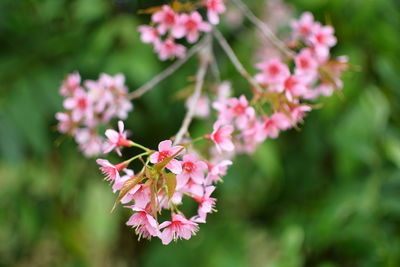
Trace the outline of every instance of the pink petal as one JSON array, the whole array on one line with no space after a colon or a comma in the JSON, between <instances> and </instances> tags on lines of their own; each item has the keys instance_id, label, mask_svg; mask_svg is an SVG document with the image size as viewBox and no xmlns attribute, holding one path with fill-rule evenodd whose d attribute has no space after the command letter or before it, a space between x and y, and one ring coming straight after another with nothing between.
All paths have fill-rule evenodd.
<instances>
[{"instance_id":1,"label":"pink petal","mask_svg":"<svg viewBox=\"0 0 400 267\"><path fill-rule=\"evenodd\" d=\"M172 141L170 140L167 140L160 142L158 146L159 151L165 151L170 150L170 149L172 145Z\"/></svg>"},{"instance_id":2,"label":"pink petal","mask_svg":"<svg viewBox=\"0 0 400 267\"><path fill-rule=\"evenodd\" d=\"M158 163L159 153L160 152L156 152L152 154L151 154L150 158L150 162L153 164Z\"/></svg>"},{"instance_id":3,"label":"pink petal","mask_svg":"<svg viewBox=\"0 0 400 267\"><path fill-rule=\"evenodd\" d=\"M170 228L167 228L162 232L161 237L162 243L165 245L169 244L172 240L173 236L173 233Z\"/></svg>"},{"instance_id":4,"label":"pink petal","mask_svg":"<svg viewBox=\"0 0 400 267\"><path fill-rule=\"evenodd\" d=\"M176 159L172 159L167 165L166 168L167 168L172 172L176 174L180 174L182 172L182 168L181 163L177 160Z\"/></svg>"},{"instance_id":5,"label":"pink petal","mask_svg":"<svg viewBox=\"0 0 400 267\"><path fill-rule=\"evenodd\" d=\"M110 141L114 143L117 143L119 138L119 133L114 130L110 129L106 130L105 134Z\"/></svg>"}]
</instances>

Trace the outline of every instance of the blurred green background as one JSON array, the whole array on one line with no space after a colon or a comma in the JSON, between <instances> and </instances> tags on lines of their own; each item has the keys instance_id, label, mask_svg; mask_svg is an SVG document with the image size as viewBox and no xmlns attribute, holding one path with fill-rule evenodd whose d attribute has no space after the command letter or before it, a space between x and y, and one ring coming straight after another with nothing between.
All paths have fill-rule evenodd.
<instances>
[{"instance_id":1,"label":"blurred green background","mask_svg":"<svg viewBox=\"0 0 400 267\"><path fill-rule=\"evenodd\" d=\"M400 2L395 0L302 0L288 1L294 8L297 17L304 10L312 11L318 20L333 23L340 43L333 51L334 55L349 55L350 61L355 68L344 75L344 97L335 96L322 101L323 108L312 112L300 132L288 131L277 140L265 142L253 157L240 156L216 192L218 213L212 214L195 238L165 247L159 240L137 242L134 232L123 224L130 214L120 206L113 214L109 212L115 198L108 184L103 181L93 159L86 159L77 151L75 143L69 139L62 140L60 147L55 144L61 137L56 131L54 114L62 108L62 99L58 94L59 84L67 73L78 70L85 79L97 79L99 73L125 73L130 90L140 86L170 63L159 63L150 46L138 42L137 26L148 21L148 16L136 16L137 9L158 5L162 1L105 0L0 0L0 266L289 266L400 266L400 12ZM197 71L194 58L181 70L138 101L127 122L135 140L152 147L176 132L184 115L184 105L171 97L172 93L190 84L186 79ZM258 42L248 22L234 29L220 25L240 58L253 74L256 59L248 56ZM219 49L217 55L223 78L232 80L238 94L246 90L246 84ZM260 16L265 0L247 1Z\"/></svg>"}]
</instances>

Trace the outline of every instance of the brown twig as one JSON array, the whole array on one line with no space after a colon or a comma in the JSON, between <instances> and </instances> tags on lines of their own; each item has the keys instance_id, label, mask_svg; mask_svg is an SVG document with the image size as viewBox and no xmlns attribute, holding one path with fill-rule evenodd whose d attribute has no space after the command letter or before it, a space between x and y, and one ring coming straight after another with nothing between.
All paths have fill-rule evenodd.
<instances>
[{"instance_id":1,"label":"brown twig","mask_svg":"<svg viewBox=\"0 0 400 267\"><path fill-rule=\"evenodd\" d=\"M166 69L151 80L139 88L128 95L128 99L132 100L135 99L139 98L150 90L159 83L174 73L185 63L193 56L201 50L204 46L206 42L205 37L204 39L194 46L186 53L185 57L179 59L172 64Z\"/></svg>"},{"instance_id":2,"label":"brown twig","mask_svg":"<svg viewBox=\"0 0 400 267\"><path fill-rule=\"evenodd\" d=\"M249 83L253 86L255 90L259 93L263 92L263 90L260 86L247 71L237 57L225 38L223 36L219 30L215 29L214 29L213 33L220 45L227 55L237 70L244 78L248 80Z\"/></svg>"},{"instance_id":3,"label":"brown twig","mask_svg":"<svg viewBox=\"0 0 400 267\"><path fill-rule=\"evenodd\" d=\"M232 0L244 14L266 37L270 40L272 44L282 52L289 58L293 58L295 54L280 40L266 24L253 14L251 10L240 0Z\"/></svg>"},{"instance_id":4,"label":"brown twig","mask_svg":"<svg viewBox=\"0 0 400 267\"><path fill-rule=\"evenodd\" d=\"M211 61L211 37L209 33L206 38L206 43L203 50L199 51L200 61L200 65L198 71L196 75L196 81L195 88L194 92L191 97L190 97L192 101L189 107L182 124L178 132L174 141L174 145L175 145L181 142L185 134L186 134L191 123L196 110L198 100L199 100L203 86L206 73L207 73L207 68Z\"/></svg>"}]
</instances>

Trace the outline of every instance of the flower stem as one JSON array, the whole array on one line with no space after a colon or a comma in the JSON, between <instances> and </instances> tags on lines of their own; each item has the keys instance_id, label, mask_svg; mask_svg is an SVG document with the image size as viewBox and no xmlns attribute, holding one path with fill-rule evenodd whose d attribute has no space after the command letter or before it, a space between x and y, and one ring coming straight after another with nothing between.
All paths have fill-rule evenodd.
<instances>
[{"instance_id":1,"label":"flower stem","mask_svg":"<svg viewBox=\"0 0 400 267\"><path fill-rule=\"evenodd\" d=\"M150 149L145 147L139 144L132 141L131 141L130 145L133 147L136 147L141 149L147 152L149 152L152 150Z\"/></svg>"}]
</instances>

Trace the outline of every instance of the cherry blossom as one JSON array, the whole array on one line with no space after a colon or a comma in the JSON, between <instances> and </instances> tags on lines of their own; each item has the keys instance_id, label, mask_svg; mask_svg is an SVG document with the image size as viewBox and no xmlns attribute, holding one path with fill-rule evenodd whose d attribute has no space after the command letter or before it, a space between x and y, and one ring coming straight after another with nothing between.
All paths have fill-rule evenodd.
<instances>
[{"instance_id":1,"label":"cherry blossom","mask_svg":"<svg viewBox=\"0 0 400 267\"><path fill-rule=\"evenodd\" d=\"M172 214L172 221L167 221L161 224L160 225L160 229L164 229L161 234L161 239L163 244L165 245L169 244L172 240L176 241L177 239L182 238L187 240L198 231L198 225L194 222L187 219L181 214Z\"/></svg>"},{"instance_id":2,"label":"cherry blossom","mask_svg":"<svg viewBox=\"0 0 400 267\"><path fill-rule=\"evenodd\" d=\"M80 87L81 79L80 75L78 72L74 72L74 73L68 75L65 80L62 84L60 90L60 94L64 96L69 96L73 95L74 91Z\"/></svg>"},{"instance_id":3,"label":"cherry blossom","mask_svg":"<svg viewBox=\"0 0 400 267\"><path fill-rule=\"evenodd\" d=\"M284 114L280 112L276 112L270 117L264 117L264 121L263 122L260 126L261 126L256 137L258 141L262 141L267 138L273 138L273 139L278 137L280 131L289 129L291 127L292 123L288 117Z\"/></svg>"},{"instance_id":4,"label":"cherry blossom","mask_svg":"<svg viewBox=\"0 0 400 267\"><path fill-rule=\"evenodd\" d=\"M184 36L186 36L187 40L189 43L193 43L197 41L199 37L200 32L208 32L211 30L211 26L206 22L204 22L201 16L198 12L194 11L190 15L186 14L182 14L179 19L180 20L180 24L184 27Z\"/></svg>"},{"instance_id":5,"label":"cherry blossom","mask_svg":"<svg viewBox=\"0 0 400 267\"><path fill-rule=\"evenodd\" d=\"M310 35L314 29L315 24L313 15L309 12L304 12L301 16L299 20L296 20L292 21L291 26L293 30L293 34L295 38L302 37L304 38Z\"/></svg>"},{"instance_id":6,"label":"cherry blossom","mask_svg":"<svg viewBox=\"0 0 400 267\"><path fill-rule=\"evenodd\" d=\"M115 148L119 156L122 156L120 149L120 147L127 147L131 146L131 141L127 139L127 132L124 131L124 124L122 121L118 121L118 126L119 132L116 131L111 129L108 129L105 133L108 139L106 145L105 143L104 153L106 154L110 152Z\"/></svg>"},{"instance_id":7,"label":"cherry blossom","mask_svg":"<svg viewBox=\"0 0 400 267\"><path fill-rule=\"evenodd\" d=\"M272 59L258 64L255 66L263 72L255 76L255 78L258 82L266 84L275 83L279 83L283 81L286 77L290 75L290 73L289 68L278 59Z\"/></svg>"},{"instance_id":8,"label":"cherry blossom","mask_svg":"<svg viewBox=\"0 0 400 267\"><path fill-rule=\"evenodd\" d=\"M81 120L90 114L91 110L91 102L87 95L85 91L81 89L76 89L78 90L75 90L72 96L64 100L64 108L68 110L72 110L72 119L77 122Z\"/></svg>"},{"instance_id":9,"label":"cherry blossom","mask_svg":"<svg viewBox=\"0 0 400 267\"><path fill-rule=\"evenodd\" d=\"M105 180L111 181L115 181L120 179L120 174L118 173L127 167L127 165L125 162L115 165L111 164L108 160L102 159L97 159L96 162L101 166L100 169L103 173L105 176L106 174Z\"/></svg>"},{"instance_id":10,"label":"cherry blossom","mask_svg":"<svg viewBox=\"0 0 400 267\"><path fill-rule=\"evenodd\" d=\"M216 199L211 197L210 197L216 188L215 186L209 186L204 189L204 190L201 195L194 196L194 198L199 204L198 213L199 217L204 219L205 220L207 214L212 212L215 205Z\"/></svg>"},{"instance_id":11,"label":"cherry blossom","mask_svg":"<svg viewBox=\"0 0 400 267\"><path fill-rule=\"evenodd\" d=\"M176 57L180 58L184 57L186 49L183 45L177 44L172 38L166 39L168 40L157 42L155 44L155 50L158 54L159 55L159 59L163 61L169 59Z\"/></svg>"},{"instance_id":12,"label":"cherry blossom","mask_svg":"<svg viewBox=\"0 0 400 267\"><path fill-rule=\"evenodd\" d=\"M158 30L150 26L146 25L142 25L138 27L138 30L141 34L141 41L144 43L149 43L153 44L159 41L160 37Z\"/></svg>"},{"instance_id":13,"label":"cherry blossom","mask_svg":"<svg viewBox=\"0 0 400 267\"><path fill-rule=\"evenodd\" d=\"M210 22L210 23L215 24L213 25L219 24L219 14L220 14L224 13L226 8L225 9L224 1L222 0L206 0L204 3L207 8L207 15Z\"/></svg>"},{"instance_id":14,"label":"cherry blossom","mask_svg":"<svg viewBox=\"0 0 400 267\"><path fill-rule=\"evenodd\" d=\"M178 156L178 155L183 153L184 152L184 148L180 146L172 146L172 141L170 140L167 140L160 142L158 146L159 151L154 153L150 156L150 162L154 164L154 163L158 163L162 162L170 157L175 156L173 155ZM168 169L172 172L176 174L180 174L182 171L182 167L180 161L179 161L174 158L170 160L166 167Z\"/></svg>"},{"instance_id":15,"label":"cherry blossom","mask_svg":"<svg viewBox=\"0 0 400 267\"><path fill-rule=\"evenodd\" d=\"M198 161L196 156L193 154L187 154L183 156L182 167L182 172L177 176L178 186L179 187L181 187L187 183L189 179L192 179L195 183L202 184L204 183L204 171L207 170L207 165L206 163L202 161Z\"/></svg>"},{"instance_id":16,"label":"cherry blossom","mask_svg":"<svg viewBox=\"0 0 400 267\"><path fill-rule=\"evenodd\" d=\"M157 29L160 34L164 35L169 30L174 29L174 26L176 26L178 22L178 15L173 11L171 7L167 5L163 5L161 10L157 12L152 15L152 22L154 23L158 23Z\"/></svg>"},{"instance_id":17,"label":"cherry blossom","mask_svg":"<svg viewBox=\"0 0 400 267\"><path fill-rule=\"evenodd\" d=\"M218 151L222 152L223 150L226 151L232 151L234 150L234 146L232 142L232 138L231 134L233 133L234 129L235 128L231 125L223 125L218 121L214 124L213 128L214 130L212 133L209 137L215 144L218 150Z\"/></svg>"},{"instance_id":18,"label":"cherry blossom","mask_svg":"<svg viewBox=\"0 0 400 267\"><path fill-rule=\"evenodd\" d=\"M129 208L136 212L133 214L127 222L126 225L134 227L139 237L143 237L147 239L151 239L151 237L160 235L158 224L154 217L146 211L143 209L139 208L135 206L129 206L126 208Z\"/></svg>"}]
</instances>

